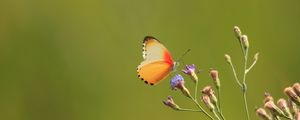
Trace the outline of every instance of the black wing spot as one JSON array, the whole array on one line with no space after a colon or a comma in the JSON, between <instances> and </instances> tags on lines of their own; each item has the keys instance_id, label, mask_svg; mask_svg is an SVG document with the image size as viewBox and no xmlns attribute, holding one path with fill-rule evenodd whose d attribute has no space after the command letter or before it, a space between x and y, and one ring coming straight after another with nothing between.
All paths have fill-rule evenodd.
<instances>
[{"instance_id":1,"label":"black wing spot","mask_svg":"<svg viewBox=\"0 0 300 120\"><path fill-rule=\"evenodd\" d=\"M140 77L140 75L137 76Z\"/></svg>"},{"instance_id":2,"label":"black wing spot","mask_svg":"<svg viewBox=\"0 0 300 120\"><path fill-rule=\"evenodd\" d=\"M149 84L152 86L155 84L151 83Z\"/></svg>"},{"instance_id":3,"label":"black wing spot","mask_svg":"<svg viewBox=\"0 0 300 120\"><path fill-rule=\"evenodd\" d=\"M148 84L148 81L143 81L147 84Z\"/></svg>"},{"instance_id":4,"label":"black wing spot","mask_svg":"<svg viewBox=\"0 0 300 120\"><path fill-rule=\"evenodd\" d=\"M142 77L141 80L144 80Z\"/></svg>"}]
</instances>

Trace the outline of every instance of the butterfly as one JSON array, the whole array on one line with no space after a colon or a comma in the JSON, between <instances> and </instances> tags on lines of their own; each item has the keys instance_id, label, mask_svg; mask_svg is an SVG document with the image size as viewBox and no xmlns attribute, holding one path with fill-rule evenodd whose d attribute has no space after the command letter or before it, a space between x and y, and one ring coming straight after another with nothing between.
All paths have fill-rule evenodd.
<instances>
[{"instance_id":1,"label":"butterfly","mask_svg":"<svg viewBox=\"0 0 300 120\"><path fill-rule=\"evenodd\" d=\"M143 41L143 55L144 61L142 61L140 65L137 67L137 71L138 77L142 80L147 84L154 85L158 83L162 80L166 78L174 69L176 65L176 62L174 62L170 53L166 47L158 40L155 38L151 36L146 36Z\"/></svg>"}]
</instances>

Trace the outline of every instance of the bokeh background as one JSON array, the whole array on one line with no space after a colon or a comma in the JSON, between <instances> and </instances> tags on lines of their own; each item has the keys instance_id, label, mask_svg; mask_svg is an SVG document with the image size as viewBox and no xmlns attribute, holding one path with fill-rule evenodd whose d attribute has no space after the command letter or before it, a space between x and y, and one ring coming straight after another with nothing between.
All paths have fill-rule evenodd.
<instances>
[{"instance_id":1,"label":"bokeh background","mask_svg":"<svg viewBox=\"0 0 300 120\"><path fill-rule=\"evenodd\" d=\"M220 71L222 86L221 95L224 113L227 118L233 120L245 118L241 92L234 80L231 70L224 60L223 56L226 52L231 55L238 71L242 71L242 56L239 45L232 31L234 25L239 25L243 32L249 36L250 44L250 60L255 52L260 52L260 59L248 78L248 88L249 107L252 119L258 119L253 111L256 106L262 106L263 92L268 91L277 99L285 96L282 92L283 88L299 81L300 55L299 57L300 0L294 0L193 0L183 1L177 0L72 0L0 0L0 120L141 120L168 120L178 120L185 119L204 120L208 118L199 113L176 112L164 106L161 101L171 94L179 105L186 108L195 108L192 102L182 96L180 92L170 90L168 78L156 86L147 86L137 78L136 67L142 60L142 54L141 49L143 37L149 34L156 37L171 51L173 58L178 58L187 48L193 49L184 59L185 63L189 64L193 63L204 72L199 75L200 81L199 90L206 85L213 85L207 73L209 68L215 68ZM187 85L191 90L193 85L187 78Z\"/></svg>"}]
</instances>

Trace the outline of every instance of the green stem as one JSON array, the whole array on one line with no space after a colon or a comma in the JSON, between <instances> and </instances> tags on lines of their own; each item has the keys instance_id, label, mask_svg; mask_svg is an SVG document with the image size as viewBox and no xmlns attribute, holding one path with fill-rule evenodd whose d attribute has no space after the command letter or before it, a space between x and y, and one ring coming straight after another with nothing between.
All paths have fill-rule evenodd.
<instances>
[{"instance_id":1,"label":"green stem","mask_svg":"<svg viewBox=\"0 0 300 120\"><path fill-rule=\"evenodd\" d=\"M235 69L232 63L230 63L230 65L234 75L234 77L237 83L241 88L242 86L242 85L239 80L237 76L236 70Z\"/></svg>"},{"instance_id":2,"label":"green stem","mask_svg":"<svg viewBox=\"0 0 300 120\"><path fill-rule=\"evenodd\" d=\"M221 105L220 92L220 88L217 88L218 99L218 103L217 108L219 114L223 120L226 120L223 114L221 109Z\"/></svg>"},{"instance_id":3,"label":"green stem","mask_svg":"<svg viewBox=\"0 0 300 120\"><path fill-rule=\"evenodd\" d=\"M253 68L257 61L256 59L254 62L253 60L253 62L249 68L247 69L246 69L245 73L247 73Z\"/></svg>"},{"instance_id":4,"label":"green stem","mask_svg":"<svg viewBox=\"0 0 300 120\"><path fill-rule=\"evenodd\" d=\"M247 102L246 92L247 90L246 79L247 71L246 73L247 69L248 55L248 49L245 50L244 63L244 68L243 81L243 85L242 89L243 93L244 104L247 117L247 120L250 120L249 112Z\"/></svg>"},{"instance_id":5,"label":"green stem","mask_svg":"<svg viewBox=\"0 0 300 120\"><path fill-rule=\"evenodd\" d=\"M215 116L218 120L221 120L215 111L214 109L213 111L212 111Z\"/></svg>"},{"instance_id":6,"label":"green stem","mask_svg":"<svg viewBox=\"0 0 300 120\"><path fill-rule=\"evenodd\" d=\"M247 72L246 73L247 69L248 55L248 49L246 49L245 52L246 52L244 58L244 69L243 82L244 84L246 82L246 78Z\"/></svg>"},{"instance_id":7,"label":"green stem","mask_svg":"<svg viewBox=\"0 0 300 120\"><path fill-rule=\"evenodd\" d=\"M197 99L197 93L198 89L197 91L198 87L198 80L196 80L195 86L195 90L194 94L195 92L194 98Z\"/></svg>"},{"instance_id":8,"label":"green stem","mask_svg":"<svg viewBox=\"0 0 300 120\"><path fill-rule=\"evenodd\" d=\"M250 119L248 108L246 95L246 91L243 91L243 96L245 109L247 116L247 120L251 120Z\"/></svg>"},{"instance_id":9,"label":"green stem","mask_svg":"<svg viewBox=\"0 0 300 120\"><path fill-rule=\"evenodd\" d=\"M281 120L279 116L275 115L277 116L274 116L274 119L277 120Z\"/></svg>"},{"instance_id":10,"label":"green stem","mask_svg":"<svg viewBox=\"0 0 300 120\"><path fill-rule=\"evenodd\" d=\"M182 111L195 112L203 112L200 110L188 109L180 108L176 111Z\"/></svg>"},{"instance_id":11,"label":"green stem","mask_svg":"<svg viewBox=\"0 0 300 120\"><path fill-rule=\"evenodd\" d=\"M202 112L212 120L214 120L214 118L207 113L200 105L196 100L197 99L191 98L192 100Z\"/></svg>"},{"instance_id":12,"label":"green stem","mask_svg":"<svg viewBox=\"0 0 300 120\"><path fill-rule=\"evenodd\" d=\"M292 118L286 115L282 115L282 117L290 120L294 120L294 118Z\"/></svg>"}]
</instances>

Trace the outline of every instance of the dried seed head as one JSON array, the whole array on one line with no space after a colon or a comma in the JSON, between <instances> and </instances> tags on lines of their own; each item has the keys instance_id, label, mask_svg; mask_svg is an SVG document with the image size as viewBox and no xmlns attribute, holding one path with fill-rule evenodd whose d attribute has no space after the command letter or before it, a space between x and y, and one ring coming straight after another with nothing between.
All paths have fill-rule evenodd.
<instances>
[{"instance_id":1,"label":"dried seed head","mask_svg":"<svg viewBox=\"0 0 300 120\"><path fill-rule=\"evenodd\" d=\"M292 114L291 114L287 104L287 101L285 99L281 98L277 101L278 108L279 107L284 113L284 114L290 118L292 118Z\"/></svg>"},{"instance_id":2,"label":"dried seed head","mask_svg":"<svg viewBox=\"0 0 300 120\"><path fill-rule=\"evenodd\" d=\"M295 83L294 85L293 83L293 88L295 92L299 97L300 95L300 84L299 83Z\"/></svg>"},{"instance_id":3,"label":"dried seed head","mask_svg":"<svg viewBox=\"0 0 300 120\"><path fill-rule=\"evenodd\" d=\"M209 96L210 99L215 106L217 103L217 97L215 95L213 90L211 86L207 86L203 88L202 93L205 95Z\"/></svg>"},{"instance_id":4,"label":"dried seed head","mask_svg":"<svg viewBox=\"0 0 300 120\"><path fill-rule=\"evenodd\" d=\"M273 101L269 101L265 103L264 107L272 113L273 115L284 116L283 110L282 112L276 105L275 105Z\"/></svg>"},{"instance_id":5,"label":"dried seed head","mask_svg":"<svg viewBox=\"0 0 300 120\"><path fill-rule=\"evenodd\" d=\"M294 102L298 105L300 105L300 98L299 97L295 92L292 87L288 87L284 89L284 93Z\"/></svg>"},{"instance_id":6,"label":"dried seed head","mask_svg":"<svg viewBox=\"0 0 300 120\"><path fill-rule=\"evenodd\" d=\"M213 111L215 108L215 107L212 103L208 95L203 95L202 98L202 100L206 106L207 106L209 110Z\"/></svg>"},{"instance_id":7,"label":"dried seed head","mask_svg":"<svg viewBox=\"0 0 300 120\"><path fill-rule=\"evenodd\" d=\"M291 111L293 115L297 113L298 110L297 105L291 100L289 98L287 104L288 102L288 106Z\"/></svg>"},{"instance_id":8,"label":"dried seed head","mask_svg":"<svg viewBox=\"0 0 300 120\"><path fill-rule=\"evenodd\" d=\"M287 103L285 99L281 98L277 101L277 103L278 107L283 110L284 109L288 109Z\"/></svg>"},{"instance_id":9,"label":"dried seed head","mask_svg":"<svg viewBox=\"0 0 300 120\"><path fill-rule=\"evenodd\" d=\"M295 116L295 120L300 120L300 111L298 111Z\"/></svg>"},{"instance_id":10,"label":"dried seed head","mask_svg":"<svg viewBox=\"0 0 300 120\"><path fill-rule=\"evenodd\" d=\"M263 108L257 108L256 111L256 115L260 117L265 120L271 120L271 118Z\"/></svg>"},{"instance_id":11,"label":"dried seed head","mask_svg":"<svg viewBox=\"0 0 300 120\"><path fill-rule=\"evenodd\" d=\"M264 103L268 102L269 101L274 101L273 97L269 94L271 93L265 92L264 97L265 95Z\"/></svg>"},{"instance_id":12,"label":"dried seed head","mask_svg":"<svg viewBox=\"0 0 300 120\"><path fill-rule=\"evenodd\" d=\"M221 85L220 84L220 83L218 71L214 69L210 69L209 73L215 84L218 89Z\"/></svg>"},{"instance_id":13,"label":"dried seed head","mask_svg":"<svg viewBox=\"0 0 300 120\"><path fill-rule=\"evenodd\" d=\"M214 92L211 86L207 86L203 88L202 91L203 94L210 96L214 94Z\"/></svg>"}]
</instances>

